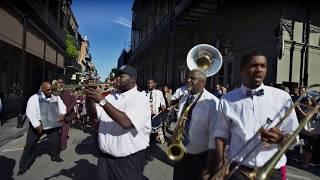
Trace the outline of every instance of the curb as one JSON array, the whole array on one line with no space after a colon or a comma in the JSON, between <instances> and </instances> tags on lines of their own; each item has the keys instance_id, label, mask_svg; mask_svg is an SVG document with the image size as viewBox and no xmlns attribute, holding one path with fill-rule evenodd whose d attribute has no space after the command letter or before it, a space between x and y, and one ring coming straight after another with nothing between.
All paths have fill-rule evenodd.
<instances>
[{"instance_id":1,"label":"curb","mask_svg":"<svg viewBox=\"0 0 320 180\"><path fill-rule=\"evenodd\" d=\"M12 140L20 137L24 135L23 134L28 130L26 129L28 128L24 127L22 128L14 133L13 133L9 135L4 138L0 139L0 147L4 145Z\"/></svg>"},{"instance_id":2,"label":"curb","mask_svg":"<svg viewBox=\"0 0 320 180\"><path fill-rule=\"evenodd\" d=\"M16 126L17 118L13 118L8 121L8 124L6 124L0 128L0 147L4 145L12 140L20 137L24 135L24 134L27 130L28 129L28 125L26 125L26 121L24 124L22 128L16 128Z\"/></svg>"}]
</instances>

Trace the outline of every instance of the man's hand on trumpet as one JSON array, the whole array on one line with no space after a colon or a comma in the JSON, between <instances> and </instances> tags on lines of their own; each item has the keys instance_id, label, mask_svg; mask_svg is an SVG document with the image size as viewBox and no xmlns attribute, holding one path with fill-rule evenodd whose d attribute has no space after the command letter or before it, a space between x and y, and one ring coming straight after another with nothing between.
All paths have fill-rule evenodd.
<instances>
[{"instance_id":1,"label":"man's hand on trumpet","mask_svg":"<svg viewBox=\"0 0 320 180\"><path fill-rule=\"evenodd\" d=\"M90 87L88 87L84 89L84 93L85 92L87 97L90 98L97 103L98 103L105 98L95 89Z\"/></svg>"}]
</instances>

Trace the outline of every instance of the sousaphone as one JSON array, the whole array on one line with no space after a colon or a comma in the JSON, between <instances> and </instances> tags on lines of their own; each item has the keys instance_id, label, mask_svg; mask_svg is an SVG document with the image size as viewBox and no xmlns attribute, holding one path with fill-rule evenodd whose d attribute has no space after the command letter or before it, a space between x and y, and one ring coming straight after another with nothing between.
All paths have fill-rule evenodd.
<instances>
[{"instance_id":1,"label":"sousaphone","mask_svg":"<svg viewBox=\"0 0 320 180\"><path fill-rule=\"evenodd\" d=\"M200 69L204 71L207 77L209 77L217 73L220 69L222 65L222 55L217 49L210 45L206 44L199 44L192 48L189 52L187 56L187 65L190 70L196 69ZM171 135L171 140L167 150L167 155L170 160L175 161L180 161L183 157L185 153L185 148L182 142L183 138L183 134L185 127L186 121L188 118L189 111L192 105L191 103L181 114L181 116L178 121L175 129L172 136ZM202 95L198 96L199 97Z\"/></svg>"},{"instance_id":2,"label":"sousaphone","mask_svg":"<svg viewBox=\"0 0 320 180\"><path fill-rule=\"evenodd\" d=\"M206 73L207 77L213 76L215 74L219 71L222 65L222 56L218 49L210 45L206 44L200 44L195 46L188 52L187 59L187 65L190 70L190 71L194 69L201 69Z\"/></svg>"}]
</instances>

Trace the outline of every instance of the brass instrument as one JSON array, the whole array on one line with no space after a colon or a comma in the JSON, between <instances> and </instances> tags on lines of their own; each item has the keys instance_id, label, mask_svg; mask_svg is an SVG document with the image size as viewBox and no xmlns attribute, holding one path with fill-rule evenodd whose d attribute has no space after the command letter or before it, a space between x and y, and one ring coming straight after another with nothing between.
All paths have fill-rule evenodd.
<instances>
[{"instance_id":1,"label":"brass instrument","mask_svg":"<svg viewBox=\"0 0 320 180\"><path fill-rule=\"evenodd\" d=\"M196 100L192 103L188 105L184 111L183 111L181 116L171 138L171 144L168 146L167 153L168 158L173 161L178 161L182 159L186 150L182 142L183 138L183 133L185 128L185 124L188 119L188 116L190 108L192 107L194 103L198 101L198 100L201 96L203 92L200 92L202 93L198 95Z\"/></svg>"},{"instance_id":2,"label":"brass instrument","mask_svg":"<svg viewBox=\"0 0 320 180\"><path fill-rule=\"evenodd\" d=\"M211 76L217 73L220 69L222 65L222 56L218 50L212 46L207 44L199 44L194 47L188 52L187 59L187 65L190 70L196 69L200 69L205 72L207 77ZM168 146L167 153L168 158L173 161L178 161L182 159L186 150L182 142L183 138L183 134L185 127L186 122L188 118L188 114L190 109L194 103L189 104L181 114L181 116L171 138L171 144ZM194 102L197 102L201 95L200 94Z\"/></svg>"},{"instance_id":3,"label":"brass instrument","mask_svg":"<svg viewBox=\"0 0 320 180\"><path fill-rule=\"evenodd\" d=\"M316 112L317 114L320 104L317 102L316 106L312 107L308 112L306 117L300 122L299 126L288 138L286 144L280 147L278 152L262 167L257 169L257 171L251 172L246 174L249 179L255 180L263 180L267 179L271 171L279 160L296 138L298 134L311 119ZM237 165L228 173L230 165L234 162L236 156L242 152L252 141L254 139L258 136L260 136L260 132L270 124L267 123L261 127L258 131L247 143L243 145L240 149L234 156L230 158L230 161L216 172L216 174L209 179L213 180L220 179L226 174L227 174L226 180L231 177L235 171L239 170L239 168L242 164L250 155L253 152L261 145L262 141L253 146L249 153L244 156L241 162L237 163ZM303 98L301 95L288 110L285 114L274 127L279 127L283 122L298 105ZM313 96L318 101L320 100L320 91L311 91L315 88L319 88L320 84L315 84L307 87L307 92Z\"/></svg>"},{"instance_id":4,"label":"brass instrument","mask_svg":"<svg viewBox=\"0 0 320 180\"><path fill-rule=\"evenodd\" d=\"M64 85L61 87L65 90L70 90L83 89L87 87L96 87L108 85L110 84L105 83L89 84L91 83L87 84L80 84L68 85Z\"/></svg>"},{"instance_id":5,"label":"brass instrument","mask_svg":"<svg viewBox=\"0 0 320 180\"><path fill-rule=\"evenodd\" d=\"M222 56L218 49L210 45L206 44L200 44L195 46L188 52L187 59L187 65L190 70L197 69L201 69L206 73L207 77L209 77L217 73L220 69L222 65Z\"/></svg>"},{"instance_id":6,"label":"brass instrument","mask_svg":"<svg viewBox=\"0 0 320 180\"><path fill-rule=\"evenodd\" d=\"M263 167L259 168L256 172L256 178L254 179L261 180L267 180L270 175L270 173L276 164L294 141L299 133L304 127L312 118L316 113L318 113L320 105L320 102L318 102L312 109L308 111L307 115L300 123L298 128L289 136L288 140L285 144L281 146L275 155L270 159L267 162Z\"/></svg>"}]
</instances>

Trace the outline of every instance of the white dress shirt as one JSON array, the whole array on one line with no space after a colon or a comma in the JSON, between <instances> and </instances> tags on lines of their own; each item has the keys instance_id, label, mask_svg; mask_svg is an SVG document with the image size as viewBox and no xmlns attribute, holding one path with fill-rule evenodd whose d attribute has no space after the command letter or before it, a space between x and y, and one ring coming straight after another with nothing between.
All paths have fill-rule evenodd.
<instances>
[{"instance_id":1,"label":"white dress shirt","mask_svg":"<svg viewBox=\"0 0 320 180\"><path fill-rule=\"evenodd\" d=\"M127 129L122 128L119 124L114 121L104 110L100 105L96 105L97 115L98 119L100 120L98 134L99 146L102 152L109 154L116 157L123 157L137 152L141 150L146 149L149 145L149 137L151 130L151 117L150 106L149 102L144 93L138 91L136 87L122 93L113 93L105 97L105 98L109 103L120 111L124 112L129 118L134 126L133 128Z\"/></svg>"},{"instance_id":2,"label":"white dress shirt","mask_svg":"<svg viewBox=\"0 0 320 180\"><path fill-rule=\"evenodd\" d=\"M192 112L190 125L189 130L189 144L186 145L186 152L190 154L198 154L206 151L210 149L215 149L214 130L215 123L217 119L217 113L218 109L219 99L209 92L204 89L204 91L200 98L196 104L193 108ZM180 99L179 106L178 116L178 120L180 120L183 108L188 99L191 94L189 94L184 96ZM193 96L199 96L198 94ZM195 102L196 97L194 99Z\"/></svg>"},{"instance_id":3,"label":"white dress shirt","mask_svg":"<svg viewBox=\"0 0 320 180\"><path fill-rule=\"evenodd\" d=\"M225 139L229 142L228 153L228 158L230 158L237 154L244 144L255 135L261 126L266 125L267 119L271 119L271 123L268 123L267 128L274 127L277 122L283 117L285 113L293 103L288 93L282 90L263 85L254 90L259 91L260 89L264 89L264 95L251 97L246 95L248 88L242 85L241 87L230 92L224 95L220 100L218 120L216 126L215 137L220 137ZM251 154L247 160L243 164L250 167L262 167L277 151L278 145L273 144L270 148L259 146L255 152ZM298 126L298 121L294 109L289 115L287 119L283 121L279 128L283 134L291 134ZM259 135L257 138L250 143L244 151L235 157L236 162L241 161L251 148L261 141ZM286 158L284 154L275 167L277 169L286 164Z\"/></svg>"},{"instance_id":4,"label":"white dress shirt","mask_svg":"<svg viewBox=\"0 0 320 180\"><path fill-rule=\"evenodd\" d=\"M180 98L180 97L188 94L189 93L188 88L185 84L184 86L179 87L171 97L171 100L176 100Z\"/></svg>"},{"instance_id":5,"label":"white dress shirt","mask_svg":"<svg viewBox=\"0 0 320 180\"><path fill-rule=\"evenodd\" d=\"M150 107L152 107L151 111L152 113L153 114L158 114L159 112L159 108L162 106L166 106L164 97L162 91L155 89L154 89L151 91L143 91L141 92L145 94L145 95L149 101ZM150 96L151 92L152 92L152 97L153 101L151 103L150 100Z\"/></svg>"},{"instance_id":6,"label":"white dress shirt","mask_svg":"<svg viewBox=\"0 0 320 180\"><path fill-rule=\"evenodd\" d=\"M39 98L38 94L33 94L29 99L27 103L26 112L26 114L31 123L34 128L39 127L41 118L40 113ZM66 114L66 107L61 98L60 97L60 96L51 95L51 97L50 98L46 98L45 95L41 92L42 97L46 99L47 100L57 100L60 114Z\"/></svg>"}]
</instances>

